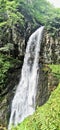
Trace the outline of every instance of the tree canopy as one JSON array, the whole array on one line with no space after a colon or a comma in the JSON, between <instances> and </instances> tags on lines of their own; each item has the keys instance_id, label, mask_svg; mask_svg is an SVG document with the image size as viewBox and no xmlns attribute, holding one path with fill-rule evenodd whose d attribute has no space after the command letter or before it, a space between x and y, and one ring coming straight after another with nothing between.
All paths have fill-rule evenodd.
<instances>
[{"instance_id":1,"label":"tree canopy","mask_svg":"<svg viewBox=\"0 0 60 130\"><path fill-rule=\"evenodd\" d=\"M30 2L26 0L27 1L21 0L0 0L0 26L5 24L3 24L3 23L7 24L5 23L12 24L16 24L18 21L21 25L25 26L24 25L25 20L24 22L25 17L31 17L29 18L33 17L32 18L35 23L36 21L42 24L43 25L45 25L48 29L49 31L50 29L50 27L57 28L59 29L60 24L59 20L60 22L60 9L57 9L53 7L50 3L45 0L42 0L38 1L40 0L34 1L36 0L31 0L31 2Z\"/></svg>"}]
</instances>

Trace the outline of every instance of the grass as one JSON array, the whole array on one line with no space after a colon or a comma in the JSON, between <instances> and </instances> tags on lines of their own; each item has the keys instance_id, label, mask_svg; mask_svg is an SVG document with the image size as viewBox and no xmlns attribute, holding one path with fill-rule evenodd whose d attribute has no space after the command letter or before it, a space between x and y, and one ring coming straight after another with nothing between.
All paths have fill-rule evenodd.
<instances>
[{"instance_id":1,"label":"grass","mask_svg":"<svg viewBox=\"0 0 60 130\"><path fill-rule=\"evenodd\" d=\"M55 76L60 80L60 65L56 65L52 64L53 65L50 64L49 66L51 70L51 71L54 75Z\"/></svg>"}]
</instances>

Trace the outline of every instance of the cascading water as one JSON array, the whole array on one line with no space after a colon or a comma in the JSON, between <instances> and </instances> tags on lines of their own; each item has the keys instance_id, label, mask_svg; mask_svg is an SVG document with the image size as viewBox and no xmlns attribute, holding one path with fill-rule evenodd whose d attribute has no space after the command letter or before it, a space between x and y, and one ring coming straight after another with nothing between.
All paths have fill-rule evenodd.
<instances>
[{"instance_id":1,"label":"cascading water","mask_svg":"<svg viewBox=\"0 0 60 130\"><path fill-rule=\"evenodd\" d=\"M24 60L24 63L22 69L21 77L18 87L17 85L17 89L14 97L12 102L12 106L10 119L8 129L10 129L12 124L15 126L19 123L23 121L25 117L27 117L29 115L33 114L34 110L35 112L36 102L36 92L38 83L39 73L39 56L41 43L42 35L44 27L39 27L41 28L37 29L38 30L34 32L30 37L27 45L26 52Z\"/></svg>"}]
</instances>

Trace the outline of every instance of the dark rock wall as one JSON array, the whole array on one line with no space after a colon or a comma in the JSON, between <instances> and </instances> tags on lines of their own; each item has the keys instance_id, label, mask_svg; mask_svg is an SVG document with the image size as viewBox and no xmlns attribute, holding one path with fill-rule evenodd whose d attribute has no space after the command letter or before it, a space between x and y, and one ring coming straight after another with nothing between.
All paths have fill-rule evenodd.
<instances>
[{"instance_id":1,"label":"dark rock wall","mask_svg":"<svg viewBox=\"0 0 60 130\"><path fill-rule=\"evenodd\" d=\"M0 94L0 124L2 124L4 126L8 126L9 118L11 110L11 106L12 100L14 96L16 89L20 79L21 67L21 65L16 68L11 69L8 74L8 84L6 85L6 89L4 89L3 93Z\"/></svg>"},{"instance_id":2,"label":"dark rock wall","mask_svg":"<svg viewBox=\"0 0 60 130\"><path fill-rule=\"evenodd\" d=\"M36 92L37 90L36 99L36 107L39 106L43 105L48 99L49 96L48 91L48 71L44 71L43 68L46 66L41 63L38 65L40 66L38 72L39 70L39 78L37 88Z\"/></svg>"}]
</instances>

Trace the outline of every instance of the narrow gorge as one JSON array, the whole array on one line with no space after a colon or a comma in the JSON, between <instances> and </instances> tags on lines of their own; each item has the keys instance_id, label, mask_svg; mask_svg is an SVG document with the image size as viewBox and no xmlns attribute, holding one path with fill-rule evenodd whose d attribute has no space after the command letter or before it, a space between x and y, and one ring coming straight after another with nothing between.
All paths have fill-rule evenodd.
<instances>
[{"instance_id":1,"label":"narrow gorge","mask_svg":"<svg viewBox=\"0 0 60 130\"><path fill-rule=\"evenodd\" d=\"M60 99L59 95L60 85L60 8L56 8L52 5L46 0L36 0L38 1L32 0L0 0L0 53L0 130L10 129L15 130L45 130L52 130L55 128L56 130L60 130L60 118L59 114L60 108L59 110Z\"/></svg>"}]
</instances>

